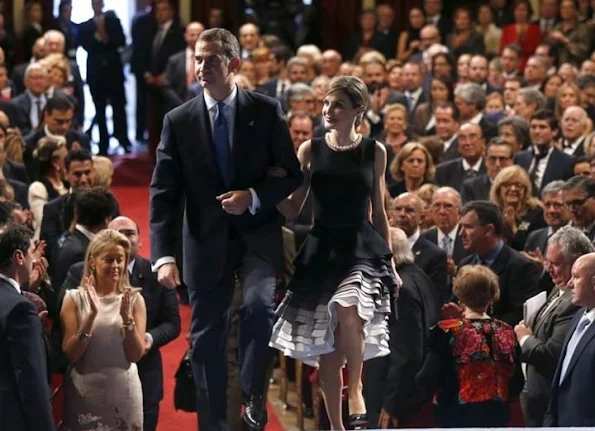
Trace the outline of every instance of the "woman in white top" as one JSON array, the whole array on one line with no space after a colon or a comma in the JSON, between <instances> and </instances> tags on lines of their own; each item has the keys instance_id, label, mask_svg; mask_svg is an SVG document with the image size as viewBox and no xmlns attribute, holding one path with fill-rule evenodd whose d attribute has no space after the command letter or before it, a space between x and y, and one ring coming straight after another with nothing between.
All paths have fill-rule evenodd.
<instances>
[{"instance_id":1,"label":"woman in white top","mask_svg":"<svg viewBox=\"0 0 595 431\"><path fill-rule=\"evenodd\" d=\"M64 138L60 137L44 137L38 141L37 149L34 152L34 158L37 165L37 180L32 183L29 187L28 196L28 201L34 218L33 223L35 230L35 238L38 239L39 237L43 214L43 208L46 203L55 198L67 193L68 189L64 181L65 167L64 160L67 154L66 142Z\"/></svg>"}]
</instances>

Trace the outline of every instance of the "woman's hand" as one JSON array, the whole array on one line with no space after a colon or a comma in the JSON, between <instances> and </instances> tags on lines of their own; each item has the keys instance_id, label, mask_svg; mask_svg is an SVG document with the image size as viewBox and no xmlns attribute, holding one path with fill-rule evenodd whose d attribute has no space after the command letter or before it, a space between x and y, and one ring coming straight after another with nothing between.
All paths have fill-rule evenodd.
<instances>
[{"instance_id":1,"label":"woman's hand","mask_svg":"<svg viewBox=\"0 0 595 431\"><path fill-rule=\"evenodd\" d=\"M88 276L85 280L84 289L86 293L88 301L90 305L91 311L94 316L98 314L99 308L99 298L96 291L94 284L94 280L92 276Z\"/></svg>"},{"instance_id":2,"label":"woman's hand","mask_svg":"<svg viewBox=\"0 0 595 431\"><path fill-rule=\"evenodd\" d=\"M453 302L446 303L442 307L442 319L446 320L451 319L460 319L463 315L463 308Z\"/></svg>"},{"instance_id":3,"label":"woman's hand","mask_svg":"<svg viewBox=\"0 0 595 431\"><path fill-rule=\"evenodd\" d=\"M513 206L506 206L503 213L506 224L507 224L511 231L513 236L517 234L518 227L516 223L516 212Z\"/></svg>"},{"instance_id":4,"label":"woman's hand","mask_svg":"<svg viewBox=\"0 0 595 431\"><path fill-rule=\"evenodd\" d=\"M127 288L124 293L122 299L120 310L120 314L124 323L132 322L133 318L132 313L131 298L132 292L130 288Z\"/></svg>"}]
</instances>

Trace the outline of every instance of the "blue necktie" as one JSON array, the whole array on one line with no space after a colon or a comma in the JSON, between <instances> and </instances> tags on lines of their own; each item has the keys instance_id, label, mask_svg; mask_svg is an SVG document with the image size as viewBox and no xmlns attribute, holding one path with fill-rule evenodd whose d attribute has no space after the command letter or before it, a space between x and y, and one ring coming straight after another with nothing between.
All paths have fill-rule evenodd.
<instances>
[{"instance_id":1,"label":"blue necktie","mask_svg":"<svg viewBox=\"0 0 595 431\"><path fill-rule=\"evenodd\" d=\"M441 247L448 255L452 255L452 250L451 246L452 244L452 240L449 236L445 236L444 238L443 236Z\"/></svg>"},{"instance_id":2,"label":"blue necktie","mask_svg":"<svg viewBox=\"0 0 595 431\"><path fill-rule=\"evenodd\" d=\"M226 184L228 183L229 159L230 154L229 135L228 124L223 111L225 104L222 102L218 102L216 106L217 107L214 124L214 139L216 159L220 172Z\"/></svg>"},{"instance_id":3,"label":"blue necktie","mask_svg":"<svg viewBox=\"0 0 595 431\"><path fill-rule=\"evenodd\" d=\"M587 316L583 315L569 341L566 349L566 353L563 360L559 383L560 385L563 380L574 353L583 333L588 325L591 323Z\"/></svg>"}]
</instances>

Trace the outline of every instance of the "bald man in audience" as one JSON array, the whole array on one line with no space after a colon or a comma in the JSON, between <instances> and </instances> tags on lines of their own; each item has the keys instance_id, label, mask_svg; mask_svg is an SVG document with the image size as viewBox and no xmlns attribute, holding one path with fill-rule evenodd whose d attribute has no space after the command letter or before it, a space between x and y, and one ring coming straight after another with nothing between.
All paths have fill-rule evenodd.
<instances>
[{"instance_id":1,"label":"bald man in audience","mask_svg":"<svg viewBox=\"0 0 595 431\"><path fill-rule=\"evenodd\" d=\"M576 106L570 106L565 110L560 122L560 126L563 138L562 143L563 151L567 154L577 158L585 155L585 132L586 132L589 120L587 113L582 107Z\"/></svg>"},{"instance_id":2,"label":"bald man in audience","mask_svg":"<svg viewBox=\"0 0 595 431\"><path fill-rule=\"evenodd\" d=\"M422 236L420 228L422 211L425 203L415 194L411 193L403 193L393 200L390 213L393 227L397 227L403 230L407 236L409 244L414 254L414 260L416 264L426 272L435 285L436 291L441 302L447 299L447 253L435 244Z\"/></svg>"},{"instance_id":3,"label":"bald man in audience","mask_svg":"<svg viewBox=\"0 0 595 431\"><path fill-rule=\"evenodd\" d=\"M327 77L332 78L337 75L342 62L342 58L340 53L335 50L331 49L323 52L321 62L321 73Z\"/></svg>"},{"instance_id":4,"label":"bald man in audience","mask_svg":"<svg viewBox=\"0 0 595 431\"><path fill-rule=\"evenodd\" d=\"M248 23L241 26L239 30L239 40L241 47L241 58L243 59L248 58L251 54L252 50L258 47L260 43L260 32L259 27L252 23Z\"/></svg>"}]
</instances>

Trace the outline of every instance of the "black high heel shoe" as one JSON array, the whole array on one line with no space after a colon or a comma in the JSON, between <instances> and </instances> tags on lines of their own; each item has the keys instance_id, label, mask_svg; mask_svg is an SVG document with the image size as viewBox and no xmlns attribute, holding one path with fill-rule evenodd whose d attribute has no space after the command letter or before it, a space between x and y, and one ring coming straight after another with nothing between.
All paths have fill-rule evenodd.
<instances>
[{"instance_id":1,"label":"black high heel shoe","mask_svg":"<svg viewBox=\"0 0 595 431\"><path fill-rule=\"evenodd\" d=\"M368 422L367 413L363 413L365 414L353 414L349 416L348 421L348 428L351 430L366 430L368 425Z\"/></svg>"}]
</instances>

